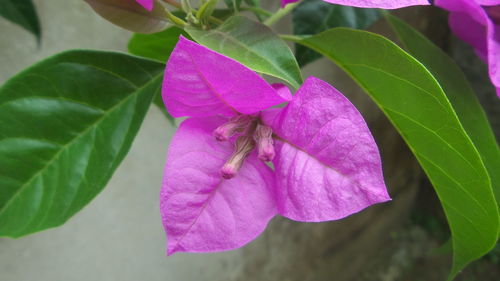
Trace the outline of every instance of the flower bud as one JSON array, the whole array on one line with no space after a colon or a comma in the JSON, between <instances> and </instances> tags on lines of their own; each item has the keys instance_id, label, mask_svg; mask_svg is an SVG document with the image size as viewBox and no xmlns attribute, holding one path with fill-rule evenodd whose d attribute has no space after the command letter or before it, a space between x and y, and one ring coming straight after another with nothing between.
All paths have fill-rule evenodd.
<instances>
[{"instance_id":1,"label":"flower bud","mask_svg":"<svg viewBox=\"0 0 500 281\"><path fill-rule=\"evenodd\" d=\"M241 167L247 155L252 151L255 146L255 143L252 137L248 136L240 136L236 141L236 146L235 150L228 161L224 165L220 170L221 176L225 179L230 179L234 177L237 173Z\"/></svg>"},{"instance_id":2,"label":"flower bud","mask_svg":"<svg viewBox=\"0 0 500 281\"><path fill-rule=\"evenodd\" d=\"M251 117L247 115L238 115L230 120L230 121L220 126L214 130L213 134L217 141L227 141L231 137L237 133L244 132L246 128L250 125L251 121Z\"/></svg>"},{"instance_id":3,"label":"flower bud","mask_svg":"<svg viewBox=\"0 0 500 281\"><path fill-rule=\"evenodd\" d=\"M254 136L255 140L257 144L258 152L258 158L263 161L272 161L275 156L275 152L273 144L274 142L272 136L272 129L268 126L259 124L256 129Z\"/></svg>"}]
</instances>

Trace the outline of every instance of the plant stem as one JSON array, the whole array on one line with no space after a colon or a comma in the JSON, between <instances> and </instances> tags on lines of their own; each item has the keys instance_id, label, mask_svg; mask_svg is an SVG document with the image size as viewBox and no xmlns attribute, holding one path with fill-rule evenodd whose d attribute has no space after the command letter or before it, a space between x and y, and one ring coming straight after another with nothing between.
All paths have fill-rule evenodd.
<instances>
[{"instance_id":1,"label":"plant stem","mask_svg":"<svg viewBox=\"0 0 500 281\"><path fill-rule=\"evenodd\" d=\"M298 43L300 41L306 37L307 36L302 36L287 34L279 34L279 36L281 39L289 41Z\"/></svg>"},{"instance_id":2,"label":"plant stem","mask_svg":"<svg viewBox=\"0 0 500 281\"><path fill-rule=\"evenodd\" d=\"M299 0L299 2L288 4L285 7L281 8L278 10L272 15L264 21L264 24L268 26L271 26L289 13L301 2Z\"/></svg>"},{"instance_id":3,"label":"plant stem","mask_svg":"<svg viewBox=\"0 0 500 281\"><path fill-rule=\"evenodd\" d=\"M174 0L162 0L166 3L178 9L181 9L182 11L182 5ZM210 23L211 22L219 25L223 23L223 21L215 17L211 16L209 18ZM193 10L194 13L196 13L196 10Z\"/></svg>"}]
</instances>

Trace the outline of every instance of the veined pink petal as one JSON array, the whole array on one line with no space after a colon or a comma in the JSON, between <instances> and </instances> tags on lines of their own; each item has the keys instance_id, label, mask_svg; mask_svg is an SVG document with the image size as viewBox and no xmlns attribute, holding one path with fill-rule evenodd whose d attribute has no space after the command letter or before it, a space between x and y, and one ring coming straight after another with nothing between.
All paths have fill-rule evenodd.
<instances>
[{"instance_id":1,"label":"veined pink petal","mask_svg":"<svg viewBox=\"0 0 500 281\"><path fill-rule=\"evenodd\" d=\"M229 116L239 113L248 114L256 113L264 109L287 101L286 97L282 96L260 76L248 68L236 61L189 40L181 36L167 63L163 85L162 94L165 105L170 114L175 117L190 116L196 117L220 115Z\"/></svg>"},{"instance_id":2,"label":"veined pink petal","mask_svg":"<svg viewBox=\"0 0 500 281\"><path fill-rule=\"evenodd\" d=\"M152 10L154 6L154 0L136 0L136 2L138 2L140 4L146 9L150 11L152 11Z\"/></svg>"},{"instance_id":3,"label":"veined pink petal","mask_svg":"<svg viewBox=\"0 0 500 281\"><path fill-rule=\"evenodd\" d=\"M376 8L391 9L395 9L409 6L422 5L428 5L430 4L428 0L323 0L328 3L350 6L368 8ZM282 0L282 7L289 3L296 2L299 0Z\"/></svg>"},{"instance_id":4,"label":"veined pink petal","mask_svg":"<svg viewBox=\"0 0 500 281\"><path fill-rule=\"evenodd\" d=\"M211 134L214 129L228 120L221 117L189 118L183 122L172 139L169 149L162 190L160 196L160 209L164 226L167 233L167 255L177 252L208 252L228 250L240 247L251 241L263 231L269 221L276 213L272 172L263 162L259 161L254 153L248 156L238 173L235 177L229 180L222 180L220 173L220 169L231 154L234 148L230 142L217 142Z\"/></svg>"},{"instance_id":5,"label":"veined pink petal","mask_svg":"<svg viewBox=\"0 0 500 281\"><path fill-rule=\"evenodd\" d=\"M362 116L352 104L338 91L327 83L311 76L299 90L292 101L280 112L274 110L263 112L264 122L272 126L275 133L282 141L277 140L276 149L275 168L276 194L278 202L278 213L297 221L320 221L340 219L357 212L373 204L390 200L385 187L378 148Z\"/></svg>"}]
</instances>

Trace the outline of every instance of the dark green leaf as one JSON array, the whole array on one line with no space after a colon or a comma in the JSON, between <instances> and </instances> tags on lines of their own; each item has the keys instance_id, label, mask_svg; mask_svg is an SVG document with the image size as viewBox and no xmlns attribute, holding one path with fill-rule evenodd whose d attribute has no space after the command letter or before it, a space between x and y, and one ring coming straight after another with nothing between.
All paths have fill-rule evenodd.
<instances>
[{"instance_id":1,"label":"dark green leaf","mask_svg":"<svg viewBox=\"0 0 500 281\"><path fill-rule=\"evenodd\" d=\"M498 203L500 203L500 150L490 125L484 111L465 76L460 69L448 55L420 33L407 24L393 16L387 15L388 20L396 31L399 38L409 53L425 65L438 81L446 94L458 116L465 130L472 140L478 150L491 178L493 189Z\"/></svg>"},{"instance_id":2,"label":"dark green leaf","mask_svg":"<svg viewBox=\"0 0 500 281\"><path fill-rule=\"evenodd\" d=\"M293 26L293 31L295 35L313 35L335 27L347 27L359 29L366 29L381 17L380 13L377 9L357 8L348 6L336 5L319 0L307 0L302 2L294 9L292 18ZM299 65L303 66L322 56L310 49L300 45L296 45L296 55Z\"/></svg>"},{"instance_id":3,"label":"dark green leaf","mask_svg":"<svg viewBox=\"0 0 500 281\"><path fill-rule=\"evenodd\" d=\"M255 71L283 79L297 89L302 82L302 79L299 67L291 51L285 42L278 37L273 31L266 26L242 16L234 16L225 21L220 27L214 30L206 31L200 30L193 28L186 28L186 31L199 43L217 52L221 53L238 61Z\"/></svg>"},{"instance_id":4,"label":"dark green leaf","mask_svg":"<svg viewBox=\"0 0 500 281\"><path fill-rule=\"evenodd\" d=\"M85 0L98 14L107 20L125 29L139 33L154 33L162 30L169 24L167 12L162 4L158 3L158 0L154 0L154 7L151 12L147 10L134 0Z\"/></svg>"},{"instance_id":5,"label":"dark green leaf","mask_svg":"<svg viewBox=\"0 0 500 281\"><path fill-rule=\"evenodd\" d=\"M40 40L41 34L40 26L38 17L36 11L35 7L31 0L0 0L0 15L14 23L16 23L36 36L37 40Z\"/></svg>"},{"instance_id":6,"label":"dark green leaf","mask_svg":"<svg viewBox=\"0 0 500 281\"><path fill-rule=\"evenodd\" d=\"M489 176L476 147L464 130L462 125L448 99L435 79L423 65L386 38L369 32L340 28L336 28L302 40L298 42L326 56L342 68L370 95L399 131L413 152L431 181L443 206L452 234L454 253L454 259L451 277L468 263L480 257L493 248L497 241L499 225L499 215Z\"/></svg>"},{"instance_id":7,"label":"dark green leaf","mask_svg":"<svg viewBox=\"0 0 500 281\"><path fill-rule=\"evenodd\" d=\"M102 190L128 151L154 95L160 90L163 65L155 62L117 53L90 51L70 51L49 58L20 73L0 87L0 236L17 237L60 225L82 208Z\"/></svg>"}]
</instances>

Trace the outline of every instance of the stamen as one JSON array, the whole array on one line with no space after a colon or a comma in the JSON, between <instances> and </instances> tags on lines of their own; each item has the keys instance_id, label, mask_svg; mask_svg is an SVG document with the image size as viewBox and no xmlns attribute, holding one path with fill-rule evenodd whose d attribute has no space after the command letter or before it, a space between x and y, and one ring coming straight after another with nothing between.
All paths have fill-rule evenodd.
<instances>
[{"instance_id":1,"label":"stamen","mask_svg":"<svg viewBox=\"0 0 500 281\"><path fill-rule=\"evenodd\" d=\"M245 131L245 130L249 125L252 120L251 116L245 115L238 115L230 120L230 121L220 126L214 130L213 134L217 141L227 141L231 137L237 133L241 133Z\"/></svg>"},{"instance_id":2,"label":"stamen","mask_svg":"<svg viewBox=\"0 0 500 281\"><path fill-rule=\"evenodd\" d=\"M256 143L257 141L258 153L258 158L263 161L272 161L275 156L274 145L273 147L272 129L268 126L259 124L256 129L254 136Z\"/></svg>"},{"instance_id":3,"label":"stamen","mask_svg":"<svg viewBox=\"0 0 500 281\"><path fill-rule=\"evenodd\" d=\"M240 136L236 141L236 147L235 151L221 169L220 171L221 175L224 179L230 179L234 177L237 173L241 167L247 155L252 151L255 146L255 142L251 136Z\"/></svg>"}]
</instances>

